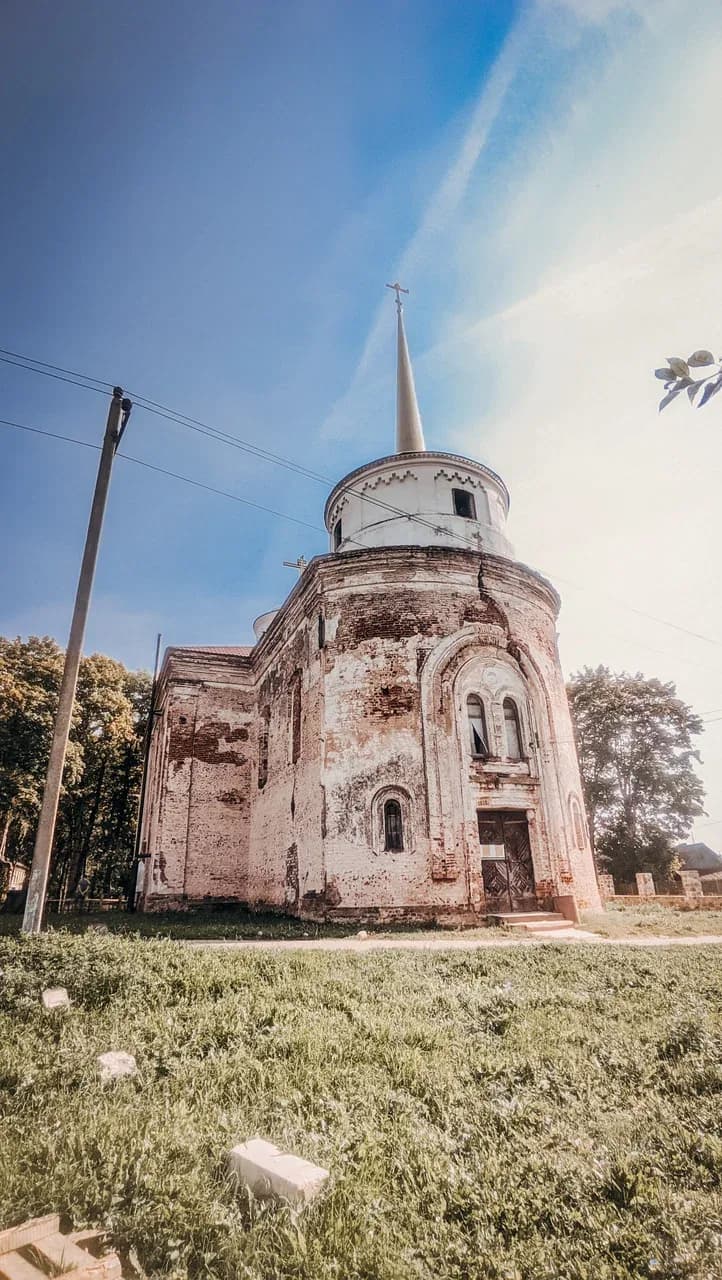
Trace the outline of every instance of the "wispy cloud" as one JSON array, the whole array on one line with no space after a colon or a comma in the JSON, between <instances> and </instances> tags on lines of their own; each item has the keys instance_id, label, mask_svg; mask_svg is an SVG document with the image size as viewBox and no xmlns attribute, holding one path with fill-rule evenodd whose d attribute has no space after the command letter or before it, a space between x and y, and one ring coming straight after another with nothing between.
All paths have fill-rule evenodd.
<instances>
[{"instance_id":1,"label":"wispy cloud","mask_svg":"<svg viewBox=\"0 0 722 1280\"><path fill-rule=\"evenodd\" d=\"M533 34L535 19L531 9L519 21L507 39L479 96L457 149L440 183L431 196L418 227L400 255L390 274L391 279L410 280L418 274L431 253L434 240L448 231L449 226L460 210L474 171L503 105L508 89L520 71ZM336 435L351 429L358 409L357 399L366 395L369 380L376 377L375 366L388 349L389 307L380 301L347 392L332 408L322 428L323 434Z\"/></svg>"},{"instance_id":2,"label":"wispy cloud","mask_svg":"<svg viewBox=\"0 0 722 1280\"><path fill-rule=\"evenodd\" d=\"M697 414L678 403L659 418L652 369L663 357L702 346L722 347L718 290L722 271L722 176L715 157L716 124L722 113L722 79L718 71L722 12L715 0L702 0L692 15L683 0L539 0L525 11L483 88L464 136L416 231L398 257L397 270L421 293L428 287L440 314L435 335L415 364L427 396L421 403L438 442L486 459L505 476L512 490L512 533L521 557L554 576L566 597L561 623L562 653L569 670L587 661L646 670L677 681L681 694L702 711L721 703L722 689L715 649L629 612L624 602L722 641L722 598L712 549L722 542L722 510L719 499L722 441L716 404ZM342 432L377 404L381 368L389 365L390 321L379 307L348 392L334 408L326 429ZM722 725L711 726L704 750L709 813L722 819ZM448 292L441 300L432 260L444 254Z\"/></svg>"}]
</instances>

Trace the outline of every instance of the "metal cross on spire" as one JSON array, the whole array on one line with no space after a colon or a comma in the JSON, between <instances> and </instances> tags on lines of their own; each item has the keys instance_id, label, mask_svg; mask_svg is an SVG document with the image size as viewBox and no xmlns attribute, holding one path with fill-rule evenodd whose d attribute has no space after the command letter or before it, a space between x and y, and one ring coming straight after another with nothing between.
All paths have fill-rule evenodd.
<instances>
[{"instance_id":1,"label":"metal cross on spire","mask_svg":"<svg viewBox=\"0 0 722 1280\"><path fill-rule=\"evenodd\" d=\"M386 284L387 287L395 291L396 295L396 304L399 315L403 308L403 304L400 296L402 293L407 295L409 294L409 290L402 287L398 281L392 284Z\"/></svg>"},{"instance_id":2,"label":"metal cross on spire","mask_svg":"<svg viewBox=\"0 0 722 1280\"><path fill-rule=\"evenodd\" d=\"M302 555L299 555L296 562L290 562L284 561L282 566L296 569L301 576L307 564L306 558Z\"/></svg>"}]
</instances>

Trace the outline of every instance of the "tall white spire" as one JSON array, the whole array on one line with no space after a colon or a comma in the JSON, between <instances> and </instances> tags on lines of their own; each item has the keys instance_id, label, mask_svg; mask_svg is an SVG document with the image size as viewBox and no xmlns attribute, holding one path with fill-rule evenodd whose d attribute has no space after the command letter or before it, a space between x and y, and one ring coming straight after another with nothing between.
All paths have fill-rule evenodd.
<instances>
[{"instance_id":1,"label":"tall white spire","mask_svg":"<svg viewBox=\"0 0 722 1280\"><path fill-rule=\"evenodd\" d=\"M397 312L397 402L396 453L421 452L426 450L421 419L416 394L412 368L404 327L401 294L409 292L397 282L387 286L395 291Z\"/></svg>"}]
</instances>

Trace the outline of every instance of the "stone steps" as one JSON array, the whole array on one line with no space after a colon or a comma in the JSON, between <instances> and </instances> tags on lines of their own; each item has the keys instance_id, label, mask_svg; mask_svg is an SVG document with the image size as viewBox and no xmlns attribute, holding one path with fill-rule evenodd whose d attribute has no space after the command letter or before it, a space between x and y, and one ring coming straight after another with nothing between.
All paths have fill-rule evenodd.
<instances>
[{"instance_id":1,"label":"stone steps","mask_svg":"<svg viewBox=\"0 0 722 1280\"><path fill-rule=\"evenodd\" d=\"M515 932L525 932L531 934L552 933L573 928L572 922L568 920L558 912L521 912L517 913L493 913L486 916L491 925L503 925Z\"/></svg>"}]
</instances>

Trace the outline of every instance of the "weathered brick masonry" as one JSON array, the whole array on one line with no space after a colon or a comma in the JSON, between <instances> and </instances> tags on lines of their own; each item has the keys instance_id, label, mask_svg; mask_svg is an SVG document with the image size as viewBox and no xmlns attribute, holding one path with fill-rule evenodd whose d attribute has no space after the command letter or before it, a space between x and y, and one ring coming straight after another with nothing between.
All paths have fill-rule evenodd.
<instances>
[{"instance_id":1,"label":"weathered brick masonry","mask_svg":"<svg viewBox=\"0 0 722 1280\"><path fill-rule=\"evenodd\" d=\"M307 917L471 916L485 910L477 812L481 810L521 810L527 817L539 902L573 890L580 902L597 904L597 893L585 828L580 842L571 813L572 801L581 805L581 786L554 630L559 600L548 582L511 560L446 547L386 547L314 559L260 641L251 651L170 649L163 668L145 829L149 872L143 906L158 909L215 899L271 906ZM481 689L486 697L493 744L503 742L503 699L510 692L518 702L525 747L524 759L506 762L493 747L485 760L470 757L466 743L466 698ZM398 797L405 821L404 850L384 849L382 806L388 796Z\"/></svg>"}]
</instances>

